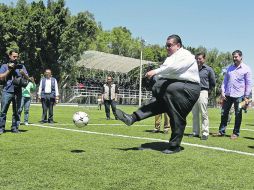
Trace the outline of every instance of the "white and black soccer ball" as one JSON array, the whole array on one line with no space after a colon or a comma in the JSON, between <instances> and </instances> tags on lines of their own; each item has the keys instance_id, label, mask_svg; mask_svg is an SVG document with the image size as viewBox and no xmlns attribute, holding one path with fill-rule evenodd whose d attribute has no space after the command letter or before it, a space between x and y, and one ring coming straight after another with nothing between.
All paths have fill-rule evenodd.
<instances>
[{"instance_id":1,"label":"white and black soccer ball","mask_svg":"<svg viewBox=\"0 0 254 190\"><path fill-rule=\"evenodd\" d=\"M74 113L73 117L73 121L76 126L79 127L83 127L87 125L89 121L89 117L87 113L79 111L75 113Z\"/></svg>"}]
</instances>

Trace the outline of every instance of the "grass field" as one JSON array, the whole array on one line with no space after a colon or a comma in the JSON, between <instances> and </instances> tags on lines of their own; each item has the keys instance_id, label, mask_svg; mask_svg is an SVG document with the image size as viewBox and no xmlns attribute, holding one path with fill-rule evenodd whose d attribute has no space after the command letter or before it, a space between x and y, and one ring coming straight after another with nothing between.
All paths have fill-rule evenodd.
<instances>
[{"instance_id":1,"label":"grass field","mask_svg":"<svg viewBox=\"0 0 254 190\"><path fill-rule=\"evenodd\" d=\"M254 115L254 110L249 110L248 114L243 114L241 137L234 141L226 137L210 137L206 142L196 138L190 138L186 135L192 132L191 127L186 128L182 145L185 149L178 154L168 155L163 154L159 151L166 147L170 134L152 134L154 118L141 121L130 127L124 126L120 121L112 120L106 120L104 110L100 111L96 108L82 107L72 107L56 106L54 111L56 124L46 124L42 125L38 122L41 116L41 106L31 106L30 117L31 126L20 126L22 134L13 134L8 132L0 136L0 170L1 182L0 189L29 189L33 190L42 189L55 189L120 190L124 189L128 190L147 189L152 190L163 189L193 189L197 190L204 189L217 189L222 190L241 189L245 190L254 189ZM83 128L76 128L72 122L72 114L77 111L86 111L90 117L89 125ZM209 109L211 132L217 132L220 120L220 109ZM136 107L126 106L121 108L130 114ZM229 125L226 135L231 135L233 126ZM139 150L140 146L152 148L150 150ZM188 118L188 126L191 125L191 114ZM11 110L6 120L11 121ZM10 122L7 122L7 129L10 129Z\"/></svg>"}]
</instances>

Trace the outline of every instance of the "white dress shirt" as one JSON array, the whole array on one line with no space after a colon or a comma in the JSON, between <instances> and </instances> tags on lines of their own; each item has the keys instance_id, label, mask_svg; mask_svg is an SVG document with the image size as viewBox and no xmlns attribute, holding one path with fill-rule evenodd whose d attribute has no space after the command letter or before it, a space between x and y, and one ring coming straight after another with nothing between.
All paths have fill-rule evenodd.
<instances>
[{"instance_id":1,"label":"white dress shirt","mask_svg":"<svg viewBox=\"0 0 254 190\"><path fill-rule=\"evenodd\" d=\"M162 65L157 69L155 69L155 73L161 78L175 79L178 80L189 81L193 82L200 83L200 80L198 66L194 55L186 49L180 48L180 49L166 59Z\"/></svg>"},{"instance_id":2,"label":"white dress shirt","mask_svg":"<svg viewBox=\"0 0 254 190\"><path fill-rule=\"evenodd\" d=\"M45 85L45 93L51 93L51 78L46 78ZM59 93L57 80L55 80L55 96L59 96ZM42 86L42 81L41 79L39 88L38 93L38 95L41 96Z\"/></svg>"}]
</instances>

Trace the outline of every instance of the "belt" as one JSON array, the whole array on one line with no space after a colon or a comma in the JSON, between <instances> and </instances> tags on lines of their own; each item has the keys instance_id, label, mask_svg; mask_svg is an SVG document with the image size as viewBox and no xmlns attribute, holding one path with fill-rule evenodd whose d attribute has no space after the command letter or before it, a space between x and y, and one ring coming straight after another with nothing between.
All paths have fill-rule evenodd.
<instances>
[{"instance_id":1,"label":"belt","mask_svg":"<svg viewBox=\"0 0 254 190\"><path fill-rule=\"evenodd\" d=\"M170 79L166 78L161 78L159 79L167 80L173 82L180 82L192 84L195 84L200 85L198 84L200 83L186 80Z\"/></svg>"}]
</instances>

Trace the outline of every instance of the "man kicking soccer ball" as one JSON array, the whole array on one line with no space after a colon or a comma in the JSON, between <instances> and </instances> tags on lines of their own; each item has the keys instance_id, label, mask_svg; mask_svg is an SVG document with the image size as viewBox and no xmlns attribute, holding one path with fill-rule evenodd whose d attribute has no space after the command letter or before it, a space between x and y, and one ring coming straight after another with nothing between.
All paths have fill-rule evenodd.
<instances>
[{"instance_id":1,"label":"man kicking soccer ball","mask_svg":"<svg viewBox=\"0 0 254 190\"><path fill-rule=\"evenodd\" d=\"M118 109L116 111L117 117L127 125L129 126L136 122L162 113L166 113L169 115L172 132L168 147L167 149L162 151L163 153L170 154L178 152L182 150L181 143L186 125L186 117L191 112L192 108L199 97L200 91L200 81L198 67L194 56L187 50L183 48L181 38L177 35L172 35L167 38L166 46L169 56L161 66L160 68L147 72L146 77L150 79L155 75L158 79L152 88L153 98L146 104L141 107L130 115Z\"/></svg>"}]
</instances>

